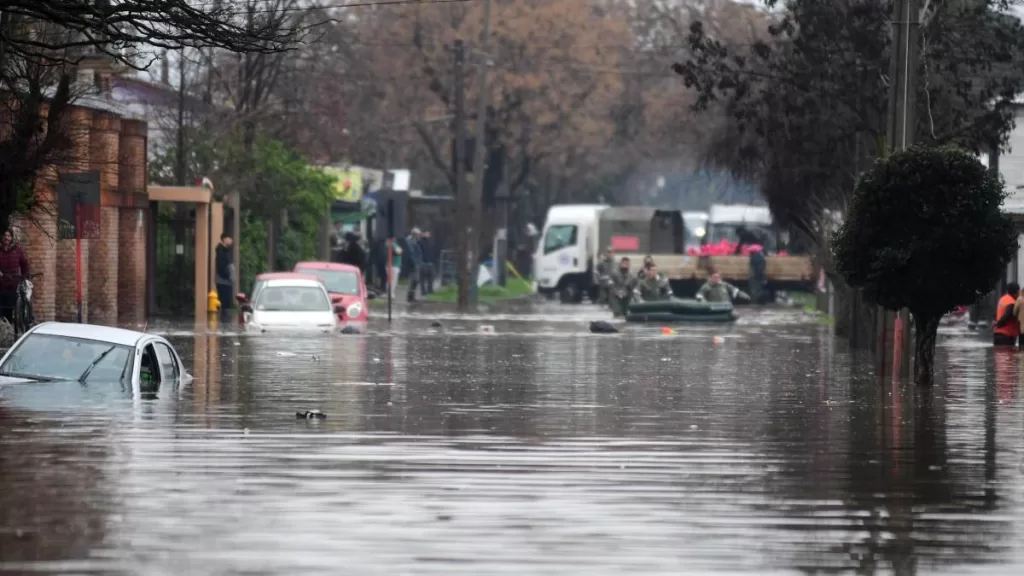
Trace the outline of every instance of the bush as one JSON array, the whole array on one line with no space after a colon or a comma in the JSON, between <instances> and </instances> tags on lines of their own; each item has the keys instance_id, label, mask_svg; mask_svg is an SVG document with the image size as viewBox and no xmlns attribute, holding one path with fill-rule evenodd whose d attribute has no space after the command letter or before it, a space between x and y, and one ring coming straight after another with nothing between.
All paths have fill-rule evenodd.
<instances>
[{"instance_id":1,"label":"bush","mask_svg":"<svg viewBox=\"0 0 1024 576\"><path fill-rule=\"evenodd\" d=\"M915 147L880 160L860 178L844 223L833 240L832 248L838 273L853 287L862 288L867 298L889 310L910 309L916 331L915 380L920 385L931 384L936 333L940 318L956 306L976 301L996 284L1018 247L1013 221L1000 210L1005 195L1000 178L990 173L971 153L954 147Z\"/></svg>"}]
</instances>

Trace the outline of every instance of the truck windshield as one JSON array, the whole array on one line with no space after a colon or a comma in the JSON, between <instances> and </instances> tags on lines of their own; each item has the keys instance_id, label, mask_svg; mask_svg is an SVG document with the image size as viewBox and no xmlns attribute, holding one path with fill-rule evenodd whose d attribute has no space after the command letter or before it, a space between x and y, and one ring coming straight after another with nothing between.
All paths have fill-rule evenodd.
<instances>
[{"instance_id":1,"label":"truck windshield","mask_svg":"<svg viewBox=\"0 0 1024 576\"><path fill-rule=\"evenodd\" d=\"M545 233L543 246L545 255L563 248L576 245L577 239L577 226L573 225L550 225Z\"/></svg>"}]
</instances>

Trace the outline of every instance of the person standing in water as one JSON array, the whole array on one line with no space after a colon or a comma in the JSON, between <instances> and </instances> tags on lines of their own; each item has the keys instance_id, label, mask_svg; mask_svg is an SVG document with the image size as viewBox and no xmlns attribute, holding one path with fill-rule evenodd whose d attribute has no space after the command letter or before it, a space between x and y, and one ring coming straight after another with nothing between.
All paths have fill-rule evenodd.
<instances>
[{"instance_id":1,"label":"person standing in water","mask_svg":"<svg viewBox=\"0 0 1024 576\"><path fill-rule=\"evenodd\" d=\"M749 300L750 296L736 287L726 282L722 281L720 273L716 270L712 270L709 279L698 291L695 298L700 301L711 302L731 302L736 298Z\"/></svg>"},{"instance_id":2,"label":"person standing in water","mask_svg":"<svg viewBox=\"0 0 1024 576\"><path fill-rule=\"evenodd\" d=\"M998 301L993 329L993 346L1017 346L1020 335L1020 323L1014 312L1015 305L1020 294L1020 286L1015 282L1010 282L1007 286L1005 293Z\"/></svg>"},{"instance_id":3,"label":"person standing in water","mask_svg":"<svg viewBox=\"0 0 1024 576\"><path fill-rule=\"evenodd\" d=\"M14 237L11 230L6 230L0 241L0 313L7 322L13 325L14 321L14 311L17 301L17 291L21 278L29 275L29 263L26 255L22 247L14 242Z\"/></svg>"}]
</instances>

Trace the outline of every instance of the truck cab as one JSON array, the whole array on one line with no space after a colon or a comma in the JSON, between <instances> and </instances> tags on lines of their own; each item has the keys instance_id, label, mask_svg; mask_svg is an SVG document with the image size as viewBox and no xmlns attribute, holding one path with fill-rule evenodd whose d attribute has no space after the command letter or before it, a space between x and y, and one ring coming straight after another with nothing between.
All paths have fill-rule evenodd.
<instances>
[{"instance_id":1,"label":"truck cab","mask_svg":"<svg viewBox=\"0 0 1024 576\"><path fill-rule=\"evenodd\" d=\"M777 250L778 244L776 231L773 226L773 219L769 208L762 206L735 204L727 205L717 204L711 206L708 215L707 233L704 238L704 243L713 244L725 240L736 242L738 238L736 232L739 227L745 227L753 232L764 241L766 250L770 252Z\"/></svg>"},{"instance_id":2,"label":"truck cab","mask_svg":"<svg viewBox=\"0 0 1024 576\"><path fill-rule=\"evenodd\" d=\"M534 267L537 292L550 297L559 296L563 302L581 302L584 294L595 295L597 288L594 271L601 250L598 245L598 217L608 205L588 204L574 205L556 205L549 209L534 258Z\"/></svg>"}]
</instances>

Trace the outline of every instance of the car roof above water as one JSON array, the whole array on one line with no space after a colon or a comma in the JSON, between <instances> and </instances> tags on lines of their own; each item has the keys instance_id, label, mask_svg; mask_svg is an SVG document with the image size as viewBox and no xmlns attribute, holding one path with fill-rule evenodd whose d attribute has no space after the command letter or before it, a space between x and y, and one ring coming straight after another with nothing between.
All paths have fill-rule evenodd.
<instances>
[{"instance_id":1,"label":"car roof above water","mask_svg":"<svg viewBox=\"0 0 1024 576\"><path fill-rule=\"evenodd\" d=\"M323 283L316 277L294 277L290 278L285 278L271 279L266 281L266 287L323 287Z\"/></svg>"},{"instance_id":2,"label":"car roof above water","mask_svg":"<svg viewBox=\"0 0 1024 576\"><path fill-rule=\"evenodd\" d=\"M314 275L292 272L268 272L257 275L255 279L257 281L264 281L288 279L296 279L317 280L318 278Z\"/></svg>"},{"instance_id":3,"label":"car roof above water","mask_svg":"<svg viewBox=\"0 0 1024 576\"><path fill-rule=\"evenodd\" d=\"M303 269L312 270L326 270L343 271L360 272L359 268L352 265L340 263L319 261L308 261L306 262L300 262L295 265L295 270Z\"/></svg>"},{"instance_id":4,"label":"car roof above water","mask_svg":"<svg viewBox=\"0 0 1024 576\"><path fill-rule=\"evenodd\" d=\"M88 324L50 322L40 324L33 328L32 333L45 335L92 340L127 346L135 346L140 340L150 335L143 332L113 327Z\"/></svg>"}]
</instances>

